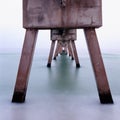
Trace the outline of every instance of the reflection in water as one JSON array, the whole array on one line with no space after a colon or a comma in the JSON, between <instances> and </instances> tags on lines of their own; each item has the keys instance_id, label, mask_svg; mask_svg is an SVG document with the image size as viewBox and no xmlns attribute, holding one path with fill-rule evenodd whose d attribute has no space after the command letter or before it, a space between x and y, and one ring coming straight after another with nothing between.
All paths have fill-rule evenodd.
<instances>
[{"instance_id":1,"label":"reflection in water","mask_svg":"<svg viewBox=\"0 0 120 120\"><path fill-rule=\"evenodd\" d=\"M60 92L62 91L63 92L75 91L73 90L76 88L77 82L77 74L79 70L79 69L75 67L75 64L73 67L73 63L74 65L75 63L69 59L66 55L61 55L63 56L58 57L58 60L56 60L55 68L54 66L48 69L49 73L49 77L50 81L49 79L50 85L52 90L56 90Z\"/></svg>"},{"instance_id":2,"label":"reflection in water","mask_svg":"<svg viewBox=\"0 0 120 120\"><path fill-rule=\"evenodd\" d=\"M39 56L34 59L34 64L33 64L27 92L26 101L24 104L15 104L11 103L11 99L16 76L17 68L19 60L19 56L15 54L15 55L6 54L4 55L0 55L0 66L2 66L0 69L1 74L0 75L0 109L1 113L0 116L0 120L119 120L120 106L120 89L119 84L120 86L119 75L120 67L117 66L120 64L120 56L108 56L108 55L104 57L106 68L108 73L109 81L111 83L111 89L113 93L114 97L115 105L100 105L99 100L97 93L95 82L92 72L88 58L82 58L80 59L82 67L80 69L76 69L75 62L70 60L67 56L61 56L57 58L57 60L52 62L52 66L49 70L45 65L47 62L47 54L42 54L41 59ZM77 95L76 92L80 92ZM46 55L45 57L42 56Z\"/></svg>"},{"instance_id":3,"label":"reflection in water","mask_svg":"<svg viewBox=\"0 0 120 120\"><path fill-rule=\"evenodd\" d=\"M16 104L15 106L13 103L13 107L11 109L11 117L12 119L10 120L27 120L28 115L27 117L28 110L26 106L25 108L25 106L21 104L22 105L18 104L20 105ZM24 112L23 113L23 111L24 111Z\"/></svg>"}]
</instances>

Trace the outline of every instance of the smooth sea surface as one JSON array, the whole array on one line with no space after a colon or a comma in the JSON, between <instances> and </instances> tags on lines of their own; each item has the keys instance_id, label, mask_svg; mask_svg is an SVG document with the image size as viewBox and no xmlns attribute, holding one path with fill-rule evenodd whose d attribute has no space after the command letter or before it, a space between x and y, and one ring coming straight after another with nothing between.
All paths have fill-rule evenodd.
<instances>
[{"instance_id":1,"label":"smooth sea surface","mask_svg":"<svg viewBox=\"0 0 120 120\"><path fill-rule=\"evenodd\" d=\"M92 67L90 59L88 54L79 54L79 58L81 66L80 68L76 68L75 61L72 61L70 57L65 55L58 55L57 60L53 60L52 63L51 68L46 68L49 50L48 50L35 53L31 70L28 87L26 98L26 102L22 104L12 103L11 101L13 93L19 63L20 57L20 53L0 53L0 120L119 120L120 108L120 54L112 53L102 53L103 58L106 71L113 98L115 104L109 104L105 105L100 103L97 91L96 84Z\"/></svg>"}]
</instances>

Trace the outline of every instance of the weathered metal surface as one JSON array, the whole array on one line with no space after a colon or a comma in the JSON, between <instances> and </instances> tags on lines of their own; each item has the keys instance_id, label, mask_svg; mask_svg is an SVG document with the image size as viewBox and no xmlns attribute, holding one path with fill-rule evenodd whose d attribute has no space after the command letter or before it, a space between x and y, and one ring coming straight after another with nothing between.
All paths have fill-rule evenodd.
<instances>
[{"instance_id":1,"label":"weathered metal surface","mask_svg":"<svg viewBox=\"0 0 120 120\"><path fill-rule=\"evenodd\" d=\"M57 57L60 52L61 54L62 49L58 41L57 42L56 48L53 59L56 60L56 56Z\"/></svg>"},{"instance_id":2,"label":"weathered metal surface","mask_svg":"<svg viewBox=\"0 0 120 120\"><path fill-rule=\"evenodd\" d=\"M54 50L55 42L56 40L57 42L57 44L54 56L54 59L56 59L57 55L62 53L63 52L67 54L68 52L70 56L71 54L72 59L75 59L77 69L78 67L79 69L80 65L78 57L76 48L75 44L76 36L77 32L76 29L52 29L51 32L51 39L52 41L49 55L47 67L51 67L52 58Z\"/></svg>"},{"instance_id":3,"label":"weathered metal surface","mask_svg":"<svg viewBox=\"0 0 120 120\"><path fill-rule=\"evenodd\" d=\"M80 65L77 52L76 46L74 41L71 41L72 48L74 56L75 62L76 60L76 68L79 68L80 66Z\"/></svg>"},{"instance_id":4,"label":"weathered metal surface","mask_svg":"<svg viewBox=\"0 0 120 120\"><path fill-rule=\"evenodd\" d=\"M55 43L55 41L52 41L50 51L48 61L47 67L51 67L51 63L54 51Z\"/></svg>"},{"instance_id":5,"label":"weathered metal surface","mask_svg":"<svg viewBox=\"0 0 120 120\"><path fill-rule=\"evenodd\" d=\"M53 33L57 35L53 37L51 37L52 41L50 53L48 61L48 68L51 64L51 62L54 50L55 42L58 38L70 41L71 42L68 42L67 50L68 48L70 55L76 59L76 67L80 67L74 40L76 39L76 35L72 34L75 32L68 29L71 29L84 28L84 32L85 34L88 47L95 75L97 85L99 96L101 103L113 103L113 101L108 82L104 66L102 59L100 50L95 30L96 27L100 27L102 24L102 12L101 8L102 8L101 0L23 0L23 27L27 29L23 47L18 73L15 87L12 102L24 102L26 94L28 82L34 51L38 29L53 29L51 30L57 29L61 29L62 33L60 37L56 38L56 36L58 36L60 32L53 31ZM60 44L57 44L57 48L54 57L58 54L61 49L61 48ZM64 33L63 35L64 31L65 29L65 35ZM71 46L69 43L72 43Z\"/></svg>"},{"instance_id":6,"label":"weathered metal surface","mask_svg":"<svg viewBox=\"0 0 120 120\"><path fill-rule=\"evenodd\" d=\"M71 56L72 60L74 60L74 56L73 52L70 41L68 45L69 56Z\"/></svg>"},{"instance_id":7,"label":"weathered metal surface","mask_svg":"<svg viewBox=\"0 0 120 120\"><path fill-rule=\"evenodd\" d=\"M98 41L97 38L96 33L94 28L88 28L84 29L84 31L88 47L90 55L93 68L96 80L98 91L101 103L113 103L113 101L109 86L105 70L101 54Z\"/></svg>"},{"instance_id":8,"label":"weathered metal surface","mask_svg":"<svg viewBox=\"0 0 120 120\"><path fill-rule=\"evenodd\" d=\"M100 27L102 24L102 15L101 4L101 0L23 0L23 24L24 28L37 28L41 29L60 28L75 28L92 27Z\"/></svg>"},{"instance_id":9,"label":"weathered metal surface","mask_svg":"<svg viewBox=\"0 0 120 120\"><path fill-rule=\"evenodd\" d=\"M72 40L76 40L77 36L77 32L76 29L55 29L51 30L51 40L56 40L65 41L69 40L67 41Z\"/></svg>"},{"instance_id":10,"label":"weathered metal surface","mask_svg":"<svg viewBox=\"0 0 120 120\"><path fill-rule=\"evenodd\" d=\"M26 93L27 89L28 82L30 70L31 68L32 60L34 52L34 48L35 48L36 41L38 30L33 29L31 30L27 30L26 32L23 48L20 62L17 76L16 83L13 96L12 101L13 102L24 102L25 100Z\"/></svg>"}]
</instances>

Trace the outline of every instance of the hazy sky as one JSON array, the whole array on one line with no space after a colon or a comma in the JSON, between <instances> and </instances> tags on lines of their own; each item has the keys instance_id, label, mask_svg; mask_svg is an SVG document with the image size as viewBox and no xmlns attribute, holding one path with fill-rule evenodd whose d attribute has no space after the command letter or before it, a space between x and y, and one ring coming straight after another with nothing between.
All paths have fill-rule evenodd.
<instances>
[{"instance_id":1,"label":"hazy sky","mask_svg":"<svg viewBox=\"0 0 120 120\"><path fill-rule=\"evenodd\" d=\"M18 50L19 51L22 47L23 42L24 38L25 31L22 27L22 0L0 0L0 51L14 50ZM120 29L119 31L120 25L120 12L119 14L120 8L120 1L118 0L104 0L102 1L103 7L103 25L101 28L97 29L97 33L101 49L104 50L113 50L119 52L120 52ZM49 50L50 44L50 36L49 31L39 31L39 33L37 43L37 48L48 48ZM77 47L84 48L82 49L86 48L86 43L84 37L83 31L82 30L78 30L77 36L78 34L78 40L76 41Z\"/></svg>"}]
</instances>

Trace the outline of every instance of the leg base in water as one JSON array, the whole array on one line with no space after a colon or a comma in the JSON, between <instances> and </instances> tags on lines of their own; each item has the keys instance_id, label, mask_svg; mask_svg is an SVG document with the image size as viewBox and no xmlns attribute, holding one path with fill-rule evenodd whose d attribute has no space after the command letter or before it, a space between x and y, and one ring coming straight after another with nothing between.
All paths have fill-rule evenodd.
<instances>
[{"instance_id":1,"label":"leg base in water","mask_svg":"<svg viewBox=\"0 0 120 120\"><path fill-rule=\"evenodd\" d=\"M51 66L50 62L49 64L48 62L47 67L50 68Z\"/></svg>"},{"instance_id":2,"label":"leg base in water","mask_svg":"<svg viewBox=\"0 0 120 120\"><path fill-rule=\"evenodd\" d=\"M110 93L101 93L103 94L99 94L101 104L113 104L114 103L112 97Z\"/></svg>"},{"instance_id":3,"label":"leg base in water","mask_svg":"<svg viewBox=\"0 0 120 120\"><path fill-rule=\"evenodd\" d=\"M14 92L13 99L12 97L12 102L21 103L25 102L25 93L23 92Z\"/></svg>"}]
</instances>

